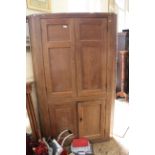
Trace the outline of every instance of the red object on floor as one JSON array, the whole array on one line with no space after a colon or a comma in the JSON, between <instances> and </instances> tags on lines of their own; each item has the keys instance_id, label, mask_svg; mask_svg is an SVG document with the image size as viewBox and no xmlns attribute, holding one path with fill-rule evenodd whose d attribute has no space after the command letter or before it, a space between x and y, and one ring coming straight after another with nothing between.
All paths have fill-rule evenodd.
<instances>
[{"instance_id":1,"label":"red object on floor","mask_svg":"<svg viewBox=\"0 0 155 155\"><path fill-rule=\"evenodd\" d=\"M87 138L81 138L77 139L73 139L72 146L75 147L84 147L89 145L89 142Z\"/></svg>"},{"instance_id":2,"label":"red object on floor","mask_svg":"<svg viewBox=\"0 0 155 155\"><path fill-rule=\"evenodd\" d=\"M46 146L43 142L40 142L39 145L40 146L38 146L34 149L35 155L48 155L48 150Z\"/></svg>"}]
</instances>

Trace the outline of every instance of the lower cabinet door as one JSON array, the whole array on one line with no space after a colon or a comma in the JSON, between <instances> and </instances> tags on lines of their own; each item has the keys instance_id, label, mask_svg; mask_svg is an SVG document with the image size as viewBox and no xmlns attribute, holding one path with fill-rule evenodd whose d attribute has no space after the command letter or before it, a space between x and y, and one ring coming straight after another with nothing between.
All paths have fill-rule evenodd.
<instances>
[{"instance_id":1,"label":"lower cabinet door","mask_svg":"<svg viewBox=\"0 0 155 155\"><path fill-rule=\"evenodd\" d=\"M54 136L58 136L58 135L61 131L65 129L70 129L76 136L77 132L77 128L76 113L76 106L74 102L68 102L62 103L56 102L58 103L55 103L49 106L50 117L51 125L51 135Z\"/></svg>"},{"instance_id":2,"label":"lower cabinet door","mask_svg":"<svg viewBox=\"0 0 155 155\"><path fill-rule=\"evenodd\" d=\"M79 136L82 137L86 137L90 139L99 139L104 138L105 120L105 101L103 100L93 100L91 101L87 101L79 102L78 105L78 110L79 132Z\"/></svg>"}]
</instances>

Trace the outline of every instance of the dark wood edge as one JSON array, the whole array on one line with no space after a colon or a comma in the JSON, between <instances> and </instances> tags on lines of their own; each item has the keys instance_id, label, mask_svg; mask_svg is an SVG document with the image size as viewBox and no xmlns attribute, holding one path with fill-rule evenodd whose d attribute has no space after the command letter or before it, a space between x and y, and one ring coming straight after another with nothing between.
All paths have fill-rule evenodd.
<instances>
[{"instance_id":1,"label":"dark wood edge","mask_svg":"<svg viewBox=\"0 0 155 155\"><path fill-rule=\"evenodd\" d=\"M26 19L39 17L40 18L90 18L88 17L92 18L94 17L94 18L98 17L96 18L102 18L104 17L116 15L115 13L47 13L43 14L36 14L28 15L26 18Z\"/></svg>"}]
</instances>

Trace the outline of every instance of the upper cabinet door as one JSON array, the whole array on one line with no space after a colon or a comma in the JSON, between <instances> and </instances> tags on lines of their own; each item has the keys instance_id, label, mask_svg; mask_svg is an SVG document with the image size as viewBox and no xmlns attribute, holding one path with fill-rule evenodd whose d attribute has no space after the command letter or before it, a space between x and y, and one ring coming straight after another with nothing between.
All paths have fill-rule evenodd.
<instances>
[{"instance_id":1,"label":"upper cabinet door","mask_svg":"<svg viewBox=\"0 0 155 155\"><path fill-rule=\"evenodd\" d=\"M42 38L43 52L44 65L46 82L47 94L50 97L72 97L76 95L75 80L75 47L74 42L75 38L74 33L74 24L72 19L41 19Z\"/></svg>"},{"instance_id":2,"label":"upper cabinet door","mask_svg":"<svg viewBox=\"0 0 155 155\"><path fill-rule=\"evenodd\" d=\"M78 96L101 96L105 95L106 89L106 67L107 41L107 18L99 18L95 19L91 18L92 19L77 19L76 22L75 26L76 32L76 48L77 68L78 88Z\"/></svg>"}]
</instances>

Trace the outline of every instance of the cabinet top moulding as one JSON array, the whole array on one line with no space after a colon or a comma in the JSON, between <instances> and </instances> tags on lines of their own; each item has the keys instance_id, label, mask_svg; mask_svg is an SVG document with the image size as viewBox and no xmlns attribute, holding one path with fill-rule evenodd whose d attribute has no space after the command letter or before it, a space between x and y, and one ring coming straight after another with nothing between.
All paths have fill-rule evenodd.
<instances>
[{"instance_id":1,"label":"cabinet top moulding","mask_svg":"<svg viewBox=\"0 0 155 155\"><path fill-rule=\"evenodd\" d=\"M94 18L98 17L96 18L101 18L109 16L114 16L117 14L113 13L48 13L44 14L35 14L29 15L28 14L27 19L32 17L33 18L37 17L42 18L77 18L75 17L80 18Z\"/></svg>"}]
</instances>

